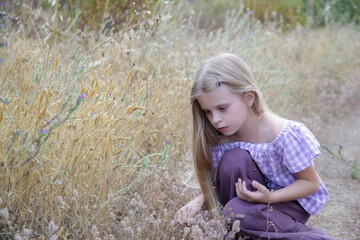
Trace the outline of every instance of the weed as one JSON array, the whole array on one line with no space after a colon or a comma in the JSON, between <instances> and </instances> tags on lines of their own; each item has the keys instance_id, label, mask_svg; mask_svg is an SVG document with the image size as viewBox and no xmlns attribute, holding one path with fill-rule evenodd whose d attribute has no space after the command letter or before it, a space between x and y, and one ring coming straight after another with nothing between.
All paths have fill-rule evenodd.
<instances>
[{"instance_id":1,"label":"weed","mask_svg":"<svg viewBox=\"0 0 360 240\"><path fill-rule=\"evenodd\" d=\"M354 178L360 179L360 169L359 160L349 160L345 158L344 157L342 154L343 147L341 144L339 147L337 153L333 152L332 150L327 147L323 145L321 145L321 147L334 157L339 160L346 164L347 166L351 167L352 171L350 175L350 177L356 179Z\"/></svg>"}]
</instances>

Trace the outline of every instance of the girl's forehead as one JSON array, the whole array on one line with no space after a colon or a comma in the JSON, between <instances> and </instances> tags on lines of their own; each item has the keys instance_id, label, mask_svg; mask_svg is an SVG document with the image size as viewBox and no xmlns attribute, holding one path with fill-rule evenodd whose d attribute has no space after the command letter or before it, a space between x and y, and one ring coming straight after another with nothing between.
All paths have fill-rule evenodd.
<instances>
[{"instance_id":1,"label":"girl's forehead","mask_svg":"<svg viewBox=\"0 0 360 240\"><path fill-rule=\"evenodd\" d=\"M209 91L205 91L201 92L198 98L206 97L210 97L214 98L219 97L225 97L229 95L235 95L227 86L223 85L217 87L213 90Z\"/></svg>"},{"instance_id":2,"label":"girl's forehead","mask_svg":"<svg viewBox=\"0 0 360 240\"><path fill-rule=\"evenodd\" d=\"M206 109L218 106L219 105L231 102L237 100L240 96L230 91L226 86L222 85L223 86L218 87L214 90L209 92L205 92L201 93L199 97L197 99L201 107L201 108Z\"/></svg>"}]
</instances>

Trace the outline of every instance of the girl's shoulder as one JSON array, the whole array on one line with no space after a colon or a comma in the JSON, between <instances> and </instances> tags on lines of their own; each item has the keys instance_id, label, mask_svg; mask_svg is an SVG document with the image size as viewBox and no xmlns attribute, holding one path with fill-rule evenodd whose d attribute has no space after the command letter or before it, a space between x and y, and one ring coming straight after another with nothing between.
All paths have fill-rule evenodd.
<instances>
[{"instance_id":1,"label":"girl's shoulder","mask_svg":"<svg viewBox=\"0 0 360 240\"><path fill-rule=\"evenodd\" d=\"M292 160L300 158L312 159L320 154L320 144L316 138L313 134L303 123L292 120L285 119L284 124L278 135L272 143L272 147L277 153L281 152L284 159L292 159ZM293 171L296 172L296 170Z\"/></svg>"},{"instance_id":2,"label":"girl's shoulder","mask_svg":"<svg viewBox=\"0 0 360 240\"><path fill-rule=\"evenodd\" d=\"M244 143L253 144L251 145L264 144L272 143L277 139L278 139L283 132L287 124L286 124L288 120L285 119L280 117L279 116L269 112L265 112L259 121L258 128L257 126L256 133L256 142L243 142ZM232 137L221 135L217 144L218 145L226 144L234 142L240 142L242 141L236 140L235 141Z\"/></svg>"},{"instance_id":3,"label":"girl's shoulder","mask_svg":"<svg viewBox=\"0 0 360 240\"><path fill-rule=\"evenodd\" d=\"M297 144L301 142L305 142L309 144L314 143L312 144L319 145L316 139L310 130L302 123L297 121L286 119L274 114L270 113L266 113L263 118L261 128L259 128L259 140L255 143L246 143L253 145L282 145L284 148L287 145ZM232 139L226 136L221 136L218 143L215 145L220 145L229 144L234 142Z\"/></svg>"},{"instance_id":4,"label":"girl's shoulder","mask_svg":"<svg viewBox=\"0 0 360 240\"><path fill-rule=\"evenodd\" d=\"M272 142L275 143L280 141L285 143L290 145L293 141L297 144L304 142L310 144L312 141L316 146L318 142L312 133L303 123L293 120L286 119L278 117L280 119L275 121L278 122L274 124L274 129L278 131L278 132L275 138Z\"/></svg>"},{"instance_id":5,"label":"girl's shoulder","mask_svg":"<svg viewBox=\"0 0 360 240\"><path fill-rule=\"evenodd\" d=\"M279 116L269 112L265 112L263 116L260 121L260 123L258 135L259 135L258 143L271 143L275 141L282 134L287 122L287 120Z\"/></svg>"},{"instance_id":6,"label":"girl's shoulder","mask_svg":"<svg viewBox=\"0 0 360 240\"><path fill-rule=\"evenodd\" d=\"M237 141L228 141L224 139L214 146L212 146L211 151L213 162L213 166L217 166L217 164L221 159L223 154L227 151L233 148L241 148L249 151L252 157L258 161L262 161L261 159L270 159L276 161L282 159L288 164L288 168L295 172L300 170L296 168L291 168L293 162L310 161L315 157L320 154L319 146L320 147L319 142L305 125L299 122L281 118L275 118L272 120L276 120L277 124L273 125L274 127L269 129L273 131L277 130L277 134L273 134L273 138L265 142L254 143Z\"/></svg>"}]
</instances>

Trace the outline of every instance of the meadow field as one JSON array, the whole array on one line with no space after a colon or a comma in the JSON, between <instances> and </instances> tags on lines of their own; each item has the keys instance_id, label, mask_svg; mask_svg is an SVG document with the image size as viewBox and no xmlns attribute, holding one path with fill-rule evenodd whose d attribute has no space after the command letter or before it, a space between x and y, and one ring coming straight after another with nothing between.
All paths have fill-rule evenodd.
<instances>
[{"instance_id":1,"label":"meadow field","mask_svg":"<svg viewBox=\"0 0 360 240\"><path fill-rule=\"evenodd\" d=\"M158 1L150 10L142 9L143 20L126 24L116 31L109 31L103 23L98 31L88 28L73 30L77 18L63 20L56 10L44 12L40 9L25 12L22 24L12 26L11 22L1 25L0 76L0 239L221 239L224 232L223 221L217 212L202 212L187 226L178 226L173 219L177 210L200 192L192 173L191 141L190 88L197 69L204 60L221 52L231 52L242 58L249 64L271 110L279 115L305 123L314 133L323 145L336 153L331 154L324 149L316 166L330 193L330 203L320 215L311 219L313 227L320 227L335 239L360 239L360 209L359 198L360 190L359 153L360 99L360 26L351 23L339 25L335 23L317 27L298 24L285 32L276 24L266 24L251 18L251 12L233 9L225 14L222 27L210 30L201 28L199 15L186 2ZM343 143L343 155L336 150Z\"/></svg>"}]
</instances>

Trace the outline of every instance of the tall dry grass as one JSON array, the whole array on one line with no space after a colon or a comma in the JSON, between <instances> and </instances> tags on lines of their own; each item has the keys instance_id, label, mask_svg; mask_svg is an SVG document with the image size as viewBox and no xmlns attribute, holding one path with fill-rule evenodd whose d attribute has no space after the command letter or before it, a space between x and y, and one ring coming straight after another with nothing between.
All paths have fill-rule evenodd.
<instances>
[{"instance_id":1,"label":"tall dry grass","mask_svg":"<svg viewBox=\"0 0 360 240\"><path fill-rule=\"evenodd\" d=\"M115 34L106 36L91 31L75 34L68 32L32 38L26 38L28 31L5 31L8 46L0 48L0 53L4 60L0 66L1 86L0 118L1 160L0 171L1 201L0 238L37 238L112 239L160 239L199 238L218 239L223 236L223 223L216 212L199 214L189 227L179 227L172 220L177 209L197 194L198 190L192 188L195 184L191 176L189 94L191 82L200 63L207 58L221 52L231 52L241 57L250 65L271 109L280 114L288 117L310 122L313 117L324 116L335 107L328 104L351 105L358 95L359 53L360 38L358 29L352 26L330 26L320 29L299 28L285 34L268 25L265 29L261 24L249 25L248 16L234 12L229 12L223 28L210 33L197 27L196 17L187 10L188 6L166 2L159 2L159 15L155 15L147 21L125 29Z\"/></svg>"}]
</instances>

